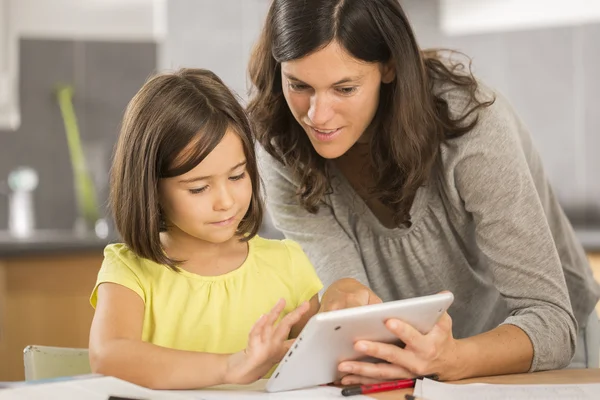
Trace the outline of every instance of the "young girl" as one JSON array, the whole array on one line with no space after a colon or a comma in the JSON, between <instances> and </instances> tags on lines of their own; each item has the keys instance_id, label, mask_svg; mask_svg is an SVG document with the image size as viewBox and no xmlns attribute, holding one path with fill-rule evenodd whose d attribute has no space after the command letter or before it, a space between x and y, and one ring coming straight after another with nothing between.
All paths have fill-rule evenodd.
<instances>
[{"instance_id":1,"label":"young girl","mask_svg":"<svg viewBox=\"0 0 600 400\"><path fill-rule=\"evenodd\" d=\"M91 299L95 312L90 335L90 362L94 372L118 377L143 386L160 389L185 389L227 383L246 384L263 377L283 356L290 343L287 339L296 337L308 320L319 308L318 293L322 285L311 264L295 242L266 240L257 236L263 214L253 140L247 118L234 96L217 76L207 70L185 69L176 73L156 76L148 81L133 99L127 108L111 171L111 204L116 225L125 243L106 246L105 257Z\"/></svg>"}]
</instances>

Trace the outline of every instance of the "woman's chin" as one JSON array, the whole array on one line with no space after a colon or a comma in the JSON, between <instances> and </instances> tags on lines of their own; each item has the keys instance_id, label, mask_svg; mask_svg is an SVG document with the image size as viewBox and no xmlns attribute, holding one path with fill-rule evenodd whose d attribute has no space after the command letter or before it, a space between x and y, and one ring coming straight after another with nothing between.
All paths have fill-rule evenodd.
<instances>
[{"instance_id":1,"label":"woman's chin","mask_svg":"<svg viewBox=\"0 0 600 400\"><path fill-rule=\"evenodd\" d=\"M325 144L312 142L313 146L316 152L322 157L326 159L335 159L340 157L348 151L351 146L343 144L337 143L331 143Z\"/></svg>"}]
</instances>

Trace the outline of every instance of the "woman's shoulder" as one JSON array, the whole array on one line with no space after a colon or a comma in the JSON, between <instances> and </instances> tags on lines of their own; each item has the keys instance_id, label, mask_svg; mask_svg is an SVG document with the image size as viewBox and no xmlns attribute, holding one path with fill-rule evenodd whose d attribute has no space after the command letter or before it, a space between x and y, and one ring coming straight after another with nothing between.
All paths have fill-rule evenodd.
<instances>
[{"instance_id":1,"label":"woman's shoulder","mask_svg":"<svg viewBox=\"0 0 600 400\"><path fill-rule=\"evenodd\" d=\"M454 163L474 153L481 153L496 152L508 149L522 148L524 142L529 142L529 134L519 117L508 100L497 90L477 79L477 86L474 96L480 102L490 102L491 104L478 108L469 115L469 111L477 105L473 102L473 97L468 91L449 84L442 84L437 87L437 96L447 102L450 116L454 121L468 114L463 124L469 124L476 120L474 127L469 131L461 136L444 141L440 148L443 163L447 165Z\"/></svg>"},{"instance_id":2,"label":"woman's shoulder","mask_svg":"<svg viewBox=\"0 0 600 400\"><path fill-rule=\"evenodd\" d=\"M260 174L262 179L268 183L269 179L280 179L282 178L293 183L295 182L294 175L291 169L267 151L263 145L257 143L256 148L256 156Z\"/></svg>"},{"instance_id":3,"label":"woman's shoulder","mask_svg":"<svg viewBox=\"0 0 600 400\"><path fill-rule=\"evenodd\" d=\"M276 167L283 166L275 157L268 152L262 144L258 143L256 145L256 155L257 161L261 167L265 167L271 169Z\"/></svg>"}]
</instances>

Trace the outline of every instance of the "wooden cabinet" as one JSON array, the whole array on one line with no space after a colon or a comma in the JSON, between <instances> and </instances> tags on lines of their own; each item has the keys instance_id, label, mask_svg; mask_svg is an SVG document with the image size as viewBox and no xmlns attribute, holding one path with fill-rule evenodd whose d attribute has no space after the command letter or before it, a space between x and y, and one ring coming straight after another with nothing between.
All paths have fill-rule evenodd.
<instances>
[{"instance_id":1,"label":"wooden cabinet","mask_svg":"<svg viewBox=\"0 0 600 400\"><path fill-rule=\"evenodd\" d=\"M24 380L23 361L23 350L25 346L32 344L54 346L87 348L91 321L93 316L93 310L88 300L103 258L101 249L93 252L67 255L41 255L37 257L16 257L0 261L0 380Z\"/></svg>"},{"instance_id":2,"label":"wooden cabinet","mask_svg":"<svg viewBox=\"0 0 600 400\"><path fill-rule=\"evenodd\" d=\"M17 257L0 261L0 380L24 380L23 361L23 348L31 344L54 346L87 348L91 321L93 316L93 309L89 304L89 297L102 261L102 250L93 252L68 255L47 255L36 257ZM600 253L588 255L596 278L600 282ZM600 303L597 309L600 314Z\"/></svg>"},{"instance_id":3,"label":"wooden cabinet","mask_svg":"<svg viewBox=\"0 0 600 400\"><path fill-rule=\"evenodd\" d=\"M600 282L600 253L590 253L592 254L588 254L589 261L594 274L596 281ZM599 315L600 315L600 301L596 307L596 309Z\"/></svg>"}]
</instances>

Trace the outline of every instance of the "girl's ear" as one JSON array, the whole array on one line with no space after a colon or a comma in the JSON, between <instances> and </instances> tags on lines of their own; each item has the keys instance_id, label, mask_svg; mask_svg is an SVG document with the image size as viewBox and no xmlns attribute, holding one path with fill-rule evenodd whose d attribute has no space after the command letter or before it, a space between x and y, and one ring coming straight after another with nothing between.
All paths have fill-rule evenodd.
<instances>
[{"instance_id":1,"label":"girl's ear","mask_svg":"<svg viewBox=\"0 0 600 400\"><path fill-rule=\"evenodd\" d=\"M167 223L163 206L164 198L164 188L159 181L157 193L158 199L158 207L159 223L159 227L160 231L166 231L167 229Z\"/></svg>"},{"instance_id":2,"label":"girl's ear","mask_svg":"<svg viewBox=\"0 0 600 400\"><path fill-rule=\"evenodd\" d=\"M394 60L390 59L389 61L380 65L381 79L382 83L387 84L391 83L396 77L396 73Z\"/></svg>"},{"instance_id":3,"label":"girl's ear","mask_svg":"<svg viewBox=\"0 0 600 400\"><path fill-rule=\"evenodd\" d=\"M167 225L166 221L162 207L159 206L159 231L167 231Z\"/></svg>"}]
</instances>

